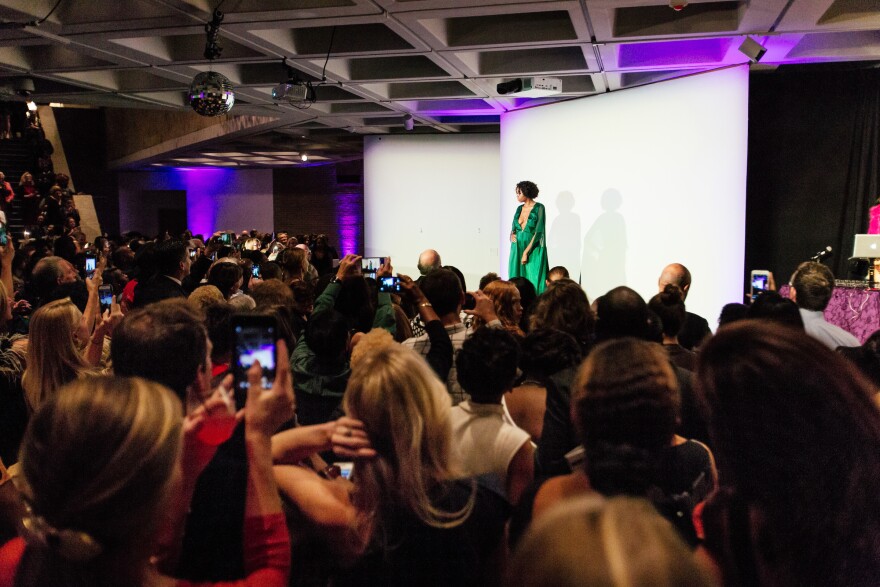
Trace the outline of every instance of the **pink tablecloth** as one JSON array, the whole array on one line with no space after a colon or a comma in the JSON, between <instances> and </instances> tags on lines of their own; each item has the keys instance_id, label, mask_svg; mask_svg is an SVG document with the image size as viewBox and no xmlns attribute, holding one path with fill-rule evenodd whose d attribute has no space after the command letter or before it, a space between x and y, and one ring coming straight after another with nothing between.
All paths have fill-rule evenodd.
<instances>
[{"instance_id":1,"label":"pink tablecloth","mask_svg":"<svg viewBox=\"0 0 880 587\"><path fill-rule=\"evenodd\" d=\"M880 328L880 291L874 291L859 287L844 287L838 286L834 290L830 301L824 312L825 319L830 323L838 326L853 334L862 344L872 334ZM779 288L779 292L784 298L788 296L789 286L785 284Z\"/></svg>"}]
</instances>

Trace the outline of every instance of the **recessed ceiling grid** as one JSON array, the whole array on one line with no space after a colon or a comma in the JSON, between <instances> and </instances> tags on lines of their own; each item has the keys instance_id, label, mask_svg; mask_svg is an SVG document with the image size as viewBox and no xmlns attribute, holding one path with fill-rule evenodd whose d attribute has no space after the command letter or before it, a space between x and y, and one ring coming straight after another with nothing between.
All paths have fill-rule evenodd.
<instances>
[{"instance_id":1,"label":"recessed ceiling grid","mask_svg":"<svg viewBox=\"0 0 880 587\"><path fill-rule=\"evenodd\" d=\"M767 48L761 67L825 61L880 60L880 6L864 0L694 0L678 12L665 0L483 0L478 7L472 0L226 0L221 34L223 53L212 65L203 57L204 26L221 0L128 0L123 4L62 0L56 11L41 25L0 29L0 90L8 96L24 77L34 80L36 101L115 107L186 109L186 92L193 75L211 68L229 77L236 86L237 103L231 114L275 117L278 121L270 135L236 136L234 140L254 143L236 148L247 160L210 155L211 144L194 154L174 153L171 157L189 159L191 164L276 164L270 155L253 153L278 148L297 153L316 130L327 138L320 156L349 158L362 134L404 132L404 116L413 116L414 132L482 132L496 127L503 112L552 101L592 95L748 61L737 49L748 34ZM271 88L286 78L283 58L304 78L317 84L318 102L307 110L272 102ZM497 83L530 76L550 76L562 78L562 94L538 100L497 94ZM45 17L57 0L0 0L0 22L25 24ZM302 128L303 136L289 130Z\"/></svg>"}]
</instances>

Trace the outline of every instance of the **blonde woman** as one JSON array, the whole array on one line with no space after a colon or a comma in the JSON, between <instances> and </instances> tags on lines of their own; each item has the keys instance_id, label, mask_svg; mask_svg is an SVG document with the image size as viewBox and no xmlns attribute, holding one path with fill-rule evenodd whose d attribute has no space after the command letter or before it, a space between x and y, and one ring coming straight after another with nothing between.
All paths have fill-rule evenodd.
<instances>
[{"instance_id":1,"label":"blonde woman","mask_svg":"<svg viewBox=\"0 0 880 587\"><path fill-rule=\"evenodd\" d=\"M356 460L352 474L355 482L349 493L333 501L330 490L316 483L311 495L299 497L312 502L322 499L336 504L334 524L346 526L348 541L355 549L356 563L334 578L334 585L477 585L497 579L498 569L490 561L500 542L506 512L504 499L496 493L485 489L468 480L458 480L459 473L452 459L450 408L452 404L447 390L422 357L398 344L369 351L355 364L345 392L344 405L348 418L334 423L325 438L327 447L340 438L369 439L375 457ZM302 470L296 467L276 467L276 476L283 491L289 495L301 491ZM273 452L281 453L273 443Z\"/></svg>"}]
</instances>

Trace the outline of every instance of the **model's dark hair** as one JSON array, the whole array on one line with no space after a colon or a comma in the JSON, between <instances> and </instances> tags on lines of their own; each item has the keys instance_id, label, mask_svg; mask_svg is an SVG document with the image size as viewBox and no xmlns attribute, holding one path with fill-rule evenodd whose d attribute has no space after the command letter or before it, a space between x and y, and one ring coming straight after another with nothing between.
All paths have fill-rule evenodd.
<instances>
[{"instance_id":1,"label":"model's dark hair","mask_svg":"<svg viewBox=\"0 0 880 587\"><path fill-rule=\"evenodd\" d=\"M752 303L747 312L747 317L753 319L759 319L772 321L787 325L797 329L804 330L804 325L803 320L796 304L789 299L783 297L778 293L774 291L765 291L760 294Z\"/></svg>"},{"instance_id":2,"label":"model's dark hair","mask_svg":"<svg viewBox=\"0 0 880 587\"><path fill-rule=\"evenodd\" d=\"M420 287L437 314L441 317L452 312L456 311L461 300L462 288L458 278L450 269L443 268L432 271L423 277L420 283Z\"/></svg>"},{"instance_id":3,"label":"model's dark hair","mask_svg":"<svg viewBox=\"0 0 880 587\"><path fill-rule=\"evenodd\" d=\"M620 338L603 343L594 348L578 372L573 390L575 421L586 455L585 464L591 487L606 495L623 494L643 496L655 481L662 451L671 444L679 411L678 383L665 351L657 344L631 338Z\"/></svg>"},{"instance_id":4,"label":"model's dark hair","mask_svg":"<svg viewBox=\"0 0 880 587\"><path fill-rule=\"evenodd\" d=\"M662 330L662 334L668 337L676 337L680 332L686 317L686 311L682 291L678 286L671 284L667 284L662 292L652 297L648 304L649 309L655 313L660 320L660 326Z\"/></svg>"},{"instance_id":5,"label":"model's dark hair","mask_svg":"<svg viewBox=\"0 0 880 587\"><path fill-rule=\"evenodd\" d=\"M539 194L539 190L537 185L533 182L529 181L520 181L516 186L524 196L528 198L533 200L537 198Z\"/></svg>"},{"instance_id":6,"label":"model's dark hair","mask_svg":"<svg viewBox=\"0 0 880 587\"><path fill-rule=\"evenodd\" d=\"M780 585L875 585L880 572L880 472L880 417L874 389L852 365L810 336L783 326L749 320L727 326L702 347L696 379L711 409L710 431L723 485L731 486L751 510L760 514L751 533L760 541L755 550L767 572L781 579Z\"/></svg>"},{"instance_id":7,"label":"model's dark hair","mask_svg":"<svg viewBox=\"0 0 880 587\"><path fill-rule=\"evenodd\" d=\"M572 335L557 329L544 328L529 332L521 344L522 353L520 359L520 367L526 376L536 378L540 381L545 381L554 374L562 370L579 364L583 357L582 347Z\"/></svg>"},{"instance_id":8,"label":"model's dark hair","mask_svg":"<svg viewBox=\"0 0 880 587\"><path fill-rule=\"evenodd\" d=\"M484 403L497 402L505 391L510 389L515 379L520 353L519 345L515 337L504 329L496 328L479 328L466 339L456 357L458 381L461 386L475 402Z\"/></svg>"},{"instance_id":9,"label":"model's dark hair","mask_svg":"<svg viewBox=\"0 0 880 587\"><path fill-rule=\"evenodd\" d=\"M830 301L835 284L834 276L830 269L821 263L813 262L805 262L800 265L792 279L792 286L796 291L796 301L798 306L807 310L816 311L823 311Z\"/></svg>"},{"instance_id":10,"label":"model's dark hair","mask_svg":"<svg viewBox=\"0 0 880 587\"><path fill-rule=\"evenodd\" d=\"M589 349L594 329L595 321L588 297L580 285L570 279L561 279L551 283L543 293L536 299L530 318L530 330L553 329L565 332L576 339L584 355Z\"/></svg>"}]
</instances>

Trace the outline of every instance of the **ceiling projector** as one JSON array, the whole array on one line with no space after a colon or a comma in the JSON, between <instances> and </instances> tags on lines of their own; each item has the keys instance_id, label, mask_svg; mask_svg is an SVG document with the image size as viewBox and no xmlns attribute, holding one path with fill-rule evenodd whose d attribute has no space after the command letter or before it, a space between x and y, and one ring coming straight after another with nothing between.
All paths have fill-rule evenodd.
<instances>
[{"instance_id":1,"label":"ceiling projector","mask_svg":"<svg viewBox=\"0 0 880 587\"><path fill-rule=\"evenodd\" d=\"M548 77L528 77L524 78L517 78L511 81L498 83L496 89L499 95L514 94L518 97L536 98L556 95L562 93L562 81L560 78Z\"/></svg>"},{"instance_id":2,"label":"ceiling projector","mask_svg":"<svg viewBox=\"0 0 880 587\"><path fill-rule=\"evenodd\" d=\"M304 82L298 81L287 81L279 84L271 89L271 93L273 101L285 101L295 103L306 101L309 96L309 88Z\"/></svg>"}]
</instances>

